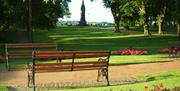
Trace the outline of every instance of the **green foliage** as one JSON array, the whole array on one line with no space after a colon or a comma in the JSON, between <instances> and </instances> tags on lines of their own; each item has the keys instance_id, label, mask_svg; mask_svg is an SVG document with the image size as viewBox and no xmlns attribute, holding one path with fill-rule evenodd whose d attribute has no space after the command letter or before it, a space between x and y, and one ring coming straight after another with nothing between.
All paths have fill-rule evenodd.
<instances>
[{"instance_id":1,"label":"green foliage","mask_svg":"<svg viewBox=\"0 0 180 91\"><path fill-rule=\"evenodd\" d=\"M138 19L140 18L138 11L139 13L139 9L136 3L136 1L135 1L129 0L131 1L127 1L123 6L123 8L121 12L121 22L123 23L121 23L125 28L129 26L134 26L138 23Z\"/></svg>"},{"instance_id":2,"label":"green foliage","mask_svg":"<svg viewBox=\"0 0 180 91\"><path fill-rule=\"evenodd\" d=\"M178 0L176 0L175 5L174 15L175 21L176 19L179 24L180 22L180 1Z\"/></svg>"},{"instance_id":3,"label":"green foliage","mask_svg":"<svg viewBox=\"0 0 180 91\"><path fill-rule=\"evenodd\" d=\"M56 24L58 20L58 18L62 17L65 15L69 14L68 3L71 0L45 0L47 1L41 0L31 0L32 12L32 21L33 27L38 28L48 28L56 26ZM0 13L1 11L0 20L0 27L3 31L4 29L8 30L9 27L12 26L23 28L26 28L28 15L28 0L0 0L1 5L0 6Z\"/></svg>"},{"instance_id":4,"label":"green foliage","mask_svg":"<svg viewBox=\"0 0 180 91\"><path fill-rule=\"evenodd\" d=\"M53 27L57 25L56 24L58 20L58 18L63 17L65 15L69 14L68 3L71 0L48 0L44 1L42 0L36 1L38 0L32 0L32 23L34 27L47 28Z\"/></svg>"}]
</instances>

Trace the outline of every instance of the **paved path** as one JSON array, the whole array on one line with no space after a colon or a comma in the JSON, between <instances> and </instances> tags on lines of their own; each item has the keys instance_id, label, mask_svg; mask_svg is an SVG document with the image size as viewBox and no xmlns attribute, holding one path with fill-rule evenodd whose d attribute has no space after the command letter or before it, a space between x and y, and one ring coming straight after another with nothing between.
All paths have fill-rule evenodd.
<instances>
[{"instance_id":1,"label":"paved path","mask_svg":"<svg viewBox=\"0 0 180 91\"><path fill-rule=\"evenodd\" d=\"M180 61L173 61L175 62L170 62L154 63L140 64L130 65L112 66L109 67L109 74L110 80L117 79L133 79L136 75L141 74L157 72L169 71L174 70L180 70ZM40 73L36 75L36 80L37 84L50 84L48 83L70 82L85 81L89 80L90 81L95 81L97 76L97 70L92 70L88 71L83 71L65 72L60 72L44 73ZM20 88L23 87L27 87L27 74L26 70L21 70L19 71L1 71L0 74L0 84L4 84L8 86Z\"/></svg>"}]
</instances>

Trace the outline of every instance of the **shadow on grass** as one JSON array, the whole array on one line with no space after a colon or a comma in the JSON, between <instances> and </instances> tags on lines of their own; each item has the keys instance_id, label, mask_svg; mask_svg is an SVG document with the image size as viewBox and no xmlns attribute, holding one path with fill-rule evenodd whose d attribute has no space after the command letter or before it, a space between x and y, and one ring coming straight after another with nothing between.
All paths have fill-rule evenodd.
<instances>
[{"instance_id":1,"label":"shadow on grass","mask_svg":"<svg viewBox=\"0 0 180 91\"><path fill-rule=\"evenodd\" d=\"M152 81L166 79L176 77L180 77L180 75L168 74L165 75L153 76L146 79L146 81Z\"/></svg>"}]
</instances>

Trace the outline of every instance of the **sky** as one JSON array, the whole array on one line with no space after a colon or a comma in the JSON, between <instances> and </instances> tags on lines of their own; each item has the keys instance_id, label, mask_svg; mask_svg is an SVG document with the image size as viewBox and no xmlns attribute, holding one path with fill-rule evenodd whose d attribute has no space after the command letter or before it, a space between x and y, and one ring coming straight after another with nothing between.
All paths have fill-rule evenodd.
<instances>
[{"instance_id":1,"label":"sky","mask_svg":"<svg viewBox=\"0 0 180 91\"><path fill-rule=\"evenodd\" d=\"M113 18L111 12L109 8L105 8L103 5L102 0L94 0L92 3L91 0L84 0L86 9L86 21L89 22L113 22ZM70 21L68 20L73 21L79 21L80 19L81 12L80 8L82 3L82 0L71 0L71 3L69 3L69 9L71 14L71 18L64 17L63 19L59 19L61 20Z\"/></svg>"}]
</instances>

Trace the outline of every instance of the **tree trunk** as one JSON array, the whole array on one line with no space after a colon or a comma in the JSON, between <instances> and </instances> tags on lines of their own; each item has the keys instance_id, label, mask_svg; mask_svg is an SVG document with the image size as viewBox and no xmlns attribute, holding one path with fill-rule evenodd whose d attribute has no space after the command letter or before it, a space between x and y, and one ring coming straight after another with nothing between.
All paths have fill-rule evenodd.
<instances>
[{"instance_id":1,"label":"tree trunk","mask_svg":"<svg viewBox=\"0 0 180 91\"><path fill-rule=\"evenodd\" d=\"M168 0L164 0L163 5L163 10L161 14L159 15L158 20L158 24L159 30L158 34L160 35L164 34L164 19L166 15L168 4Z\"/></svg>"},{"instance_id":2,"label":"tree trunk","mask_svg":"<svg viewBox=\"0 0 180 91\"><path fill-rule=\"evenodd\" d=\"M141 6L143 14L144 26L143 25L144 31L144 36L151 36L151 34L149 30L149 24L148 26L149 19L148 21L149 16L147 12L146 8L144 4L142 4L142 8Z\"/></svg>"},{"instance_id":3,"label":"tree trunk","mask_svg":"<svg viewBox=\"0 0 180 91\"><path fill-rule=\"evenodd\" d=\"M180 21L177 25L177 35L180 36Z\"/></svg>"},{"instance_id":4,"label":"tree trunk","mask_svg":"<svg viewBox=\"0 0 180 91\"><path fill-rule=\"evenodd\" d=\"M118 17L114 19L115 23L115 28L114 32L120 32L120 19Z\"/></svg>"},{"instance_id":5,"label":"tree trunk","mask_svg":"<svg viewBox=\"0 0 180 91\"><path fill-rule=\"evenodd\" d=\"M161 14L159 18L161 19L158 19L158 28L159 32L158 33L159 35L163 35L165 33L163 32L164 30L163 26L164 28L164 17L161 16Z\"/></svg>"},{"instance_id":6,"label":"tree trunk","mask_svg":"<svg viewBox=\"0 0 180 91\"><path fill-rule=\"evenodd\" d=\"M117 9L115 8L117 7L111 6L111 10L114 20L114 25L115 23L114 27L114 29L115 27L114 32L121 32L120 29L120 11Z\"/></svg>"},{"instance_id":7,"label":"tree trunk","mask_svg":"<svg viewBox=\"0 0 180 91\"><path fill-rule=\"evenodd\" d=\"M28 36L27 34L28 38L28 42L33 42L32 39L32 17L31 12L32 14L31 7L31 0L28 0L28 17L27 30Z\"/></svg>"},{"instance_id":8,"label":"tree trunk","mask_svg":"<svg viewBox=\"0 0 180 91\"><path fill-rule=\"evenodd\" d=\"M151 33L149 31L149 25L148 24L144 24L143 29L144 27L144 36L151 36Z\"/></svg>"}]
</instances>

